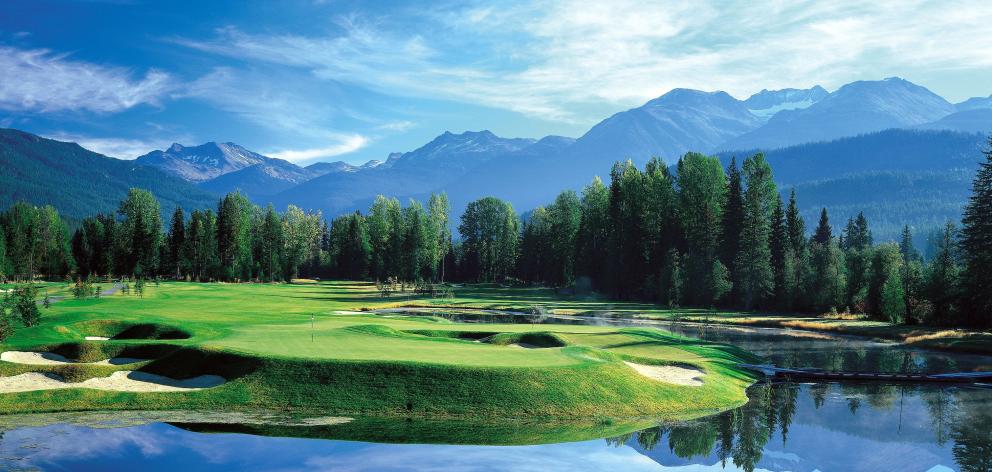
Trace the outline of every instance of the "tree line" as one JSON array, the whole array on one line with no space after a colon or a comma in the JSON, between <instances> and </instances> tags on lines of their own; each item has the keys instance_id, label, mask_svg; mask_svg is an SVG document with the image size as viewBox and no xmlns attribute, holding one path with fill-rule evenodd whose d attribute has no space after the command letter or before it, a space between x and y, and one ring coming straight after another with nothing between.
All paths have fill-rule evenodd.
<instances>
[{"instance_id":1,"label":"tree line","mask_svg":"<svg viewBox=\"0 0 992 472\"><path fill-rule=\"evenodd\" d=\"M404 208L396 198L377 197L367 212L342 215L328 223L319 212L306 212L291 205L281 214L271 206L260 208L236 191L219 200L217 210L197 210L188 215L178 208L164 224L159 203L150 192L133 188L115 213L86 218L72 236L54 208L18 203L0 216L0 278L16 278L106 275L142 277L166 276L197 281L288 281L296 277L330 277L367 280L501 282L596 290L615 298L646 300L669 306L718 307L749 310L864 313L891 322L988 326L992 320L992 280L984 273L992 267L992 151L985 151L960 228L949 222L940 233L935 252L927 261L916 251L908 225L899 243L876 243L863 213L845 223L837 233L824 208L811 234L800 214L794 190L785 202L774 181L772 168L760 153L723 167L717 158L688 152L671 168L655 157L640 170L631 161L614 163L607 186L597 177L580 192L564 191L551 204L534 209L522 219L509 203L490 196L470 203L460 218L457 241L450 232L450 205L445 194L431 195L425 206L413 199Z\"/></svg>"}]
</instances>

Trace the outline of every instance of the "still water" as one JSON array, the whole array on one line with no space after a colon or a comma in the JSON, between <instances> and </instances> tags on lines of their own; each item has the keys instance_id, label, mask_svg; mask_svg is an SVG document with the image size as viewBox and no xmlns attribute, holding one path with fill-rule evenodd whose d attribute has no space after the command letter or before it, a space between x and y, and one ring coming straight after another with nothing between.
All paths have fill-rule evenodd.
<instances>
[{"instance_id":1,"label":"still water","mask_svg":"<svg viewBox=\"0 0 992 472\"><path fill-rule=\"evenodd\" d=\"M992 471L992 390L986 388L900 384L759 383L749 390L750 403L739 409L695 421L657 425L634 433L616 435L617 425L587 426L581 436L593 439L555 444L556 427L521 423L496 432L468 425L357 419L347 423L318 426L258 426L202 421L158 419L124 422L115 416L84 419L35 415L28 421L10 421L0 427L0 470L156 470L361 471L422 470L466 471L507 470L807 471ZM907 349L857 338L829 336L789 330L736 328L662 323L661 327L692 336L733 343L769 358L778 365L860 370L942 372L992 367L992 358ZM541 317L516 320L526 322L627 324L618 320ZM523 445L472 445L481 444L513 444L531 441L551 444Z\"/></svg>"}]
</instances>

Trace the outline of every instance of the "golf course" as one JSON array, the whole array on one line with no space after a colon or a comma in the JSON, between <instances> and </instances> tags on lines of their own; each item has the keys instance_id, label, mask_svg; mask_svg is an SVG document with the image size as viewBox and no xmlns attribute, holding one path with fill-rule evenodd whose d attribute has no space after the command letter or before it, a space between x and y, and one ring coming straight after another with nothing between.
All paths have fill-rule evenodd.
<instances>
[{"instance_id":1,"label":"golf course","mask_svg":"<svg viewBox=\"0 0 992 472\"><path fill-rule=\"evenodd\" d=\"M578 421L639 418L689 419L739 406L748 401L744 391L755 379L736 366L755 358L734 347L681 337L657 329L510 323L459 323L438 315L499 310L533 313L549 307L569 313L618 307L596 299L559 295L549 289L513 289L492 285L455 286L449 298L432 298L407 292L385 296L372 283L301 281L293 284L149 283L140 295L122 290L105 296L79 299L68 297L43 309L39 325L16 330L0 347L0 413L106 410L194 410L231 411L271 409L361 417L447 418L454 420L537 418ZM398 307L422 307L413 312L399 313Z\"/></svg>"}]
</instances>

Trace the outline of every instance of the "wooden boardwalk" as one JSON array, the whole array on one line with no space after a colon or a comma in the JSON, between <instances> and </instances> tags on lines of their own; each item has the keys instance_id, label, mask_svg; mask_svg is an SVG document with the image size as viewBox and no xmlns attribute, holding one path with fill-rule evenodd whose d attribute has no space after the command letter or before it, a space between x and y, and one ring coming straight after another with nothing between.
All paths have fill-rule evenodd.
<instances>
[{"instance_id":1,"label":"wooden boardwalk","mask_svg":"<svg viewBox=\"0 0 992 472\"><path fill-rule=\"evenodd\" d=\"M865 381L904 382L964 383L972 383L986 381L992 381L992 372L967 372L938 374L904 373L851 372L843 371L830 371L814 368L782 368L771 365L740 364L740 366L763 374L768 377L777 378L785 378L799 380L842 380Z\"/></svg>"}]
</instances>

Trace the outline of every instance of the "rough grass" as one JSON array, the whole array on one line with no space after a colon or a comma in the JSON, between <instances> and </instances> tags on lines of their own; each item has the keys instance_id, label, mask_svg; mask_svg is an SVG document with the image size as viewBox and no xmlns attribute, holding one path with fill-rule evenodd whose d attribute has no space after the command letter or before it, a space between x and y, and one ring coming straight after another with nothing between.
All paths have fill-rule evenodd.
<instances>
[{"instance_id":1,"label":"rough grass","mask_svg":"<svg viewBox=\"0 0 992 472\"><path fill-rule=\"evenodd\" d=\"M0 395L0 412L114 409L212 409L287 408L353 415L499 419L532 417L570 419L650 417L689 418L740 405L746 401L744 390L754 379L736 368L737 362L753 360L748 354L734 348L681 337L653 329L620 329L588 326L448 323L423 318L334 313L399 303L397 297L379 298L372 284L335 282L284 285L166 283L147 287L143 298L120 294L89 300L65 300L44 311L41 325L19 330L0 347L4 350L49 350L83 362L121 356L155 359L138 369L179 379L212 373L229 379L226 385L205 390L179 393L136 393L73 389ZM690 365L708 373L703 387L681 387L644 378L622 363L626 358L648 363ZM5 376L30 371L56 371L73 381L109 374L123 366L26 366L0 362L0 374ZM523 306L534 300L525 297L523 303L501 288L467 287L457 300ZM96 335L112 337L110 341L86 342L83 338ZM514 343L545 347L541 349L518 349Z\"/></svg>"}]
</instances>

